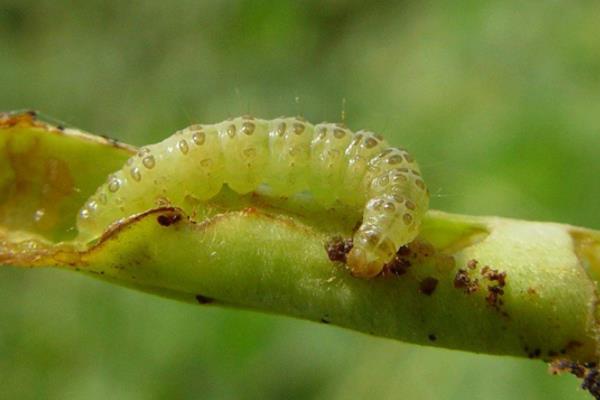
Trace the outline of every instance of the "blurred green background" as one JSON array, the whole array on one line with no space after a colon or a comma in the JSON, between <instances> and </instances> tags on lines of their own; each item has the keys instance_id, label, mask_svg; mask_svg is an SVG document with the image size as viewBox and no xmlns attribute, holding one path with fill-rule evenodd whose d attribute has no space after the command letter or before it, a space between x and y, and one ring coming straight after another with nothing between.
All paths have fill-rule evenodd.
<instances>
[{"instance_id":1,"label":"blurred green background","mask_svg":"<svg viewBox=\"0 0 600 400\"><path fill-rule=\"evenodd\" d=\"M453 1L412 2L318 1L270 2L236 1L57 1L0 0L0 110L33 108L73 126L139 145L156 141L193 122L213 122L245 113L266 117L301 114L313 122L339 120L344 110L346 123L353 129L369 128L410 149L420 162L434 197L432 207L449 211L565 222L599 229L600 171L600 5L599 1L505 2ZM186 305L120 288L61 271L2 268L0 272L0 399L105 399L199 398L216 399L343 399L364 397L398 399L588 399L573 376L551 377L542 362L471 354L414 346L302 321L244 311Z\"/></svg>"}]
</instances>

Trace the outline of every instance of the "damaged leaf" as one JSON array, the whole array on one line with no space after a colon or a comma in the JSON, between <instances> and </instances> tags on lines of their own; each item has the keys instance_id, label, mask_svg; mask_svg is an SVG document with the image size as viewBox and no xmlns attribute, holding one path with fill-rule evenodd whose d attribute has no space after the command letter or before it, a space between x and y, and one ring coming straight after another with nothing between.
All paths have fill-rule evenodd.
<instances>
[{"instance_id":1,"label":"damaged leaf","mask_svg":"<svg viewBox=\"0 0 600 400\"><path fill-rule=\"evenodd\" d=\"M474 217L429 211L417 240L399 250L393 262L378 277L368 280L352 277L343 263L353 228L342 211L318 211L301 204L266 203L256 194L241 196L226 189L206 204L185 205L165 204L128 217L106 228L102 236L87 244L76 240L75 215L84 202L137 149L120 143L74 130L55 127L37 120L33 114L0 115L0 263L20 267L56 267L80 272L106 281L190 303L244 307L338 325L366 333L409 342L477 352L552 360L565 358L581 364L598 361L597 281L600 268L600 232L560 224L519 221L494 217Z\"/></svg>"}]
</instances>

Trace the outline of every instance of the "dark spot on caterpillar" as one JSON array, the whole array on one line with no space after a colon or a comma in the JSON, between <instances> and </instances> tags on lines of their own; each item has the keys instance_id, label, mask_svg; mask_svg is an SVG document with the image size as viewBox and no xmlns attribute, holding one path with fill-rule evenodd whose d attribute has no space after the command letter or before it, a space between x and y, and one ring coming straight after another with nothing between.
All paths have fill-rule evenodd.
<instances>
[{"instance_id":1,"label":"dark spot on caterpillar","mask_svg":"<svg viewBox=\"0 0 600 400\"><path fill-rule=\"evenodd\" d=\"M26 113L24 114L26 114L34 118L36 118L38 114L37 111L33 110L28 110L24 112Z\"/></svg>"},{"instance_id":2,"label":"dark spot on caterpillar","mask_svg":"<svg viewBox=\"0 0 600 400\"><path fill-rule=\"evenodd\" d=\"M374 148L379 142L375 139L370 137L365 140L365 144L366 148L371 149L369 148Z\"/></svg>"},{"instance_id":3,"label":"dark spot on caterpillar","mask_svg":"<svg viewBox=\"0 0 600 400\"><path fill-rule=\"evenodd\" d=\"M340 237L333 237L330 241L326 243L325 248L327 252L329 259L332 261L346 262L346 255L350 252L353 243L351 239L344 239Z\"/></svg>"},{"instance_id":4,"label":"dark spot on caterpillar","mask_svg":"<svg viewBox=\"0 0 600 400\"><path fill-rule=\"evenodd\" d=\"M329 324L331 321L328 316L323 316L320 320L321 322L325 324Z\"/></svg>"},{"instance_id":5,"label":"dark spot on caterpillar","mask_svg":"<svg viewBox=\"0 0 600 400\"><path fill-rule=\"evenodd\" d=\"M62 125L57 125L57 129L60 131L64 131L65 127Z\"/></svg>"},{"instance_id":6,"label":"dark spot on caterpillar","mask_svg":"<svg viewBox=\"0 0 600 400\"><path fill-rule=\"evenodd\" d=\"M209 297L204 296L200 294L197 294L195 297L196 299L199 304L210 304L214 302L215 300Z\"/></svg>"},{"instance_id":7,"label":"dark spot on caterpillar","mask_svg":"<svg viewBox=\"0 0 600 400\"><path fill-rule=\"evenodd\" d=\"M296 135L299 135L303 133L305 129L305 125L301 123L294 123L293 126L293 130Z\"/></svg>"},{"instance_id":8,"label":"dark spot on caterpillar","mask_svg":"<svg viewBox=\"0 0 600 400\"><path fill-rule=\"evenodd\" d=\"M435 342L437 340L437 336L434 334L432 333L428 335L428 339L433 342Z\"/></svg>"},{"instance_id":9,"label":"dark spot on caterpillar","mask_svg":"<svg viewBox=\"0 0 600 400\"><path fill-rule=\"evenodd\" d=\"M227 135L231 138L235 137L236 133L236 126L232 124L226 129Z\"/></svg>"},{"instance_id":10,"label":"dark spot on caterpillar","mask_svg":"<svg viewBox=\"0 0 600 400\"><path fill-rule=\"evenodd\" d=\"M177 213L170 213L168 214L162 214L157 217L157 222L161 225L167 227L173 224L178 222L181 218L181 214Z\"/></svg>"},{"instance_id":11,"label":"dark spot on caterpillar","mask_svg":"<svg viewBox=\"0 0 600 400\"><path fill-rule=\"evenodd\" d=\"M244 122L242 125L242 130L241 128L242 133L246 134L247 135L252 135L255 129L255 125L253 123L249 122Z\"/></svg>"},{"instance_id":12,"label":"dark spot on caterpillar","mask_svg":"<svg viewBox=\"0 0 600 400\"><path fill-rule=\"evenodd\" d=\"M431 277L427 277L420 282L419 287L420 291L424 294L430 296L433 294L438 284L438 279Z\"/></svg>"}]
</instances>

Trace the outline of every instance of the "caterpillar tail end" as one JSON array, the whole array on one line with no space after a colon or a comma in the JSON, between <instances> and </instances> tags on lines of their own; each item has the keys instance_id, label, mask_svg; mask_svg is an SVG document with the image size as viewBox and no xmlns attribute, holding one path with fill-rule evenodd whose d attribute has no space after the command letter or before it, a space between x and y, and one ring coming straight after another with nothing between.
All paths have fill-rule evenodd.
<instances>
[{"instance_id":1,"label":"caterpillar tail end","mask_svg":"<svg viewBox=\"0 0 600 400\"><path fill-rule=\"evenodd\" d=\"M357 247L353 247L348 254L346 259L346 263L350 270L353 276L361 278L371 278L377 276L382 270L385 264L379 255L373 253L364 248Z\"/></svg>"}]
</instances>

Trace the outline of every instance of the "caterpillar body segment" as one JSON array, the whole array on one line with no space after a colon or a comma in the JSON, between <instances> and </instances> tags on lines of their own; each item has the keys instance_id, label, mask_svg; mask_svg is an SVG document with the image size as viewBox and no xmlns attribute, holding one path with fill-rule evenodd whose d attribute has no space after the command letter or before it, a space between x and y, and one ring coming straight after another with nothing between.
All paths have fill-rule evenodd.
<instances>
[{"instance_id":1,"label":"caterpillar body segment","mask_svg":"<svg viewBox=\"0 0 600 400\"><path fill-rule=\"evenodd\" d=\"M274 196L289 196L304 191L309 185L310 178L307 173L309 169L310 155L310 146L313 134L313 126L298 120L289 118L278 118L269 122L270 127L269 134L269 167L265 174L264 181L268 183Z\"/></svg>"},{"instance_id":2,"label":"caterpillar body segment","mask_svg":"<svg viewBox=\"0 0 600 400\"><path fill-rule=\"evenodd\" d=\"M342 197L341 194L346 192L346 188L339 184L343 179L347 164L344 153L352 139L350 131L334 124L329 124L323 123L315 126L313 137L310 146L310 162L308 174L311 177L309 189L317 202L325 207L330 207L337 200Z\"/></svg>"},{"instance_id":3,"label":"caterpillar body segment","mask_svg":"<svg viewBox=\"0 0 600 400\"><path fill-rule=\"evenodd\" d=\"M253 119L236 118L228 123L217 124L217 129L224 161L225 181L231 189L240 194L245 194L254 190L262 183L269 158L269 140L268 132L270 127L268 123L258 123Z\"/></svg>"},{"instance_id":4,"label":"caterpillar body segment","mask_svg":"<svg viewBox=\"0 0 600 400\"><path fill-rule=\"evenodd\" d=\"M406 150L390 147L381 136L366 131L352 132L341 125L326 123L313 125L299 118L256 119L251 117L241 117L209 125L193 125L177 132L162 142L144 147L125 164L122 169L112 174L80 210L77 223L80 240L90 240L99 236L108 225L122 218L155 207L164 201L174 205L183 204L189 197L204 202L217 195L225 183L236 193L245 194L256 190L261 186L267 186L267 197L285 197L304 192L310 192L316 203L325 208L338 203L363 212L362 223L354 235L352 248L347 257L347 264L355 276L368 277L377 275L394 256L399 247L411 241L418 233L420 224L429 202L428 192L415 161Z\"/></svg>"}]
</instances>

